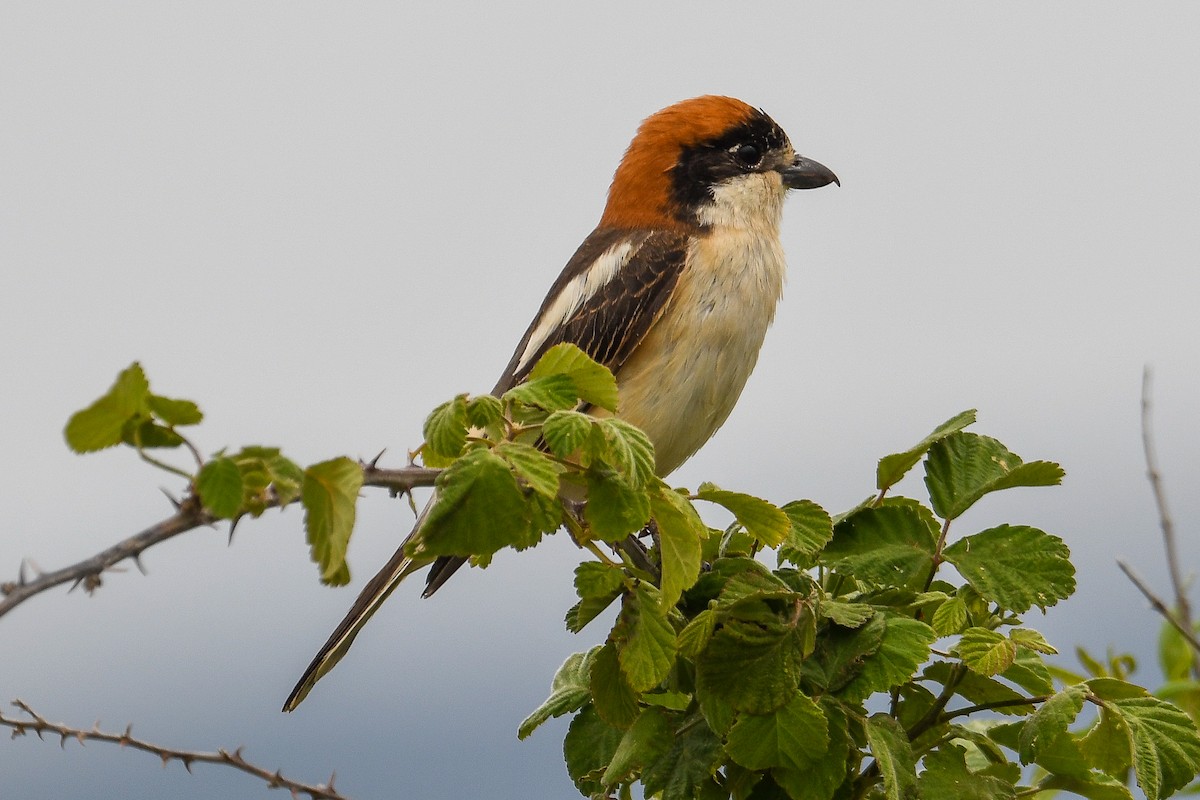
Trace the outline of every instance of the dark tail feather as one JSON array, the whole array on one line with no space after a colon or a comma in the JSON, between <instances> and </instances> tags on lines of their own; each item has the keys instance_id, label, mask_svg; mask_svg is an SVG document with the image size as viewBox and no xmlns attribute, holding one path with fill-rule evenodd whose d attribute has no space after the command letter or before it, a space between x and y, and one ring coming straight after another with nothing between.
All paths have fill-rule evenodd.
<instances>
[{"instance_id":1,"label":"dark tail feather","mask_svg":"<svg viewBox=\"0 0 1200 800\"><path fill-rule=\"evenodd\" d=\"M429 598L462 566L467 562L468 558L456 556L441 556L435 560L432 567L427 575L426 586L422 594L422 598Z\"/></svg>"}]
</instances>

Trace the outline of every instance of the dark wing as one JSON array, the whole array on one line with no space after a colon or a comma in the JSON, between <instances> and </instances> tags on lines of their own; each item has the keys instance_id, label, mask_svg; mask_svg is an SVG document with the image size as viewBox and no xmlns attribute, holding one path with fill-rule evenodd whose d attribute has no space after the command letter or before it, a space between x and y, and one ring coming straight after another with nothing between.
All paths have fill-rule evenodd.
<instances>
[{"instance_id":1,"label":"dark wing","mask_svg":"<svg viewBox=\"0 0 1200 800\"><path fill-rule=\"evenodd\" d=\"M583 242L555 282L493 391L497 396L525 379L542 354L555 345L566 341L579 346L587 355L616 373L640 343L662 311L684 267L687 254L688 236L672 231L630 231L626 229L598 228ZM608 279L585 286L585 276L603 262L599 272ZM626 243L629 247L627 259L614 259ZM569 312L554 321L548 317L561 315L564 310Z\"/></svg>"}]
</instances>

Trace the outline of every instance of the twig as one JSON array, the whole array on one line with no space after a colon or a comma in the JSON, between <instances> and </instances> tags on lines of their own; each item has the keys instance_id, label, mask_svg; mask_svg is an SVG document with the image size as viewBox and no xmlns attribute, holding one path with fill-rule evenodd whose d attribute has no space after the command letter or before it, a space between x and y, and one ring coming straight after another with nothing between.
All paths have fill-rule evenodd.
<instances>
[{"instance_id":1,"label":"twig","mask_svg":"<svg viewBox=\"0 0 1200 800\"><path fill-rule=\"evenodd\" d=\"M26 579L23 562L16 580L0 583L0 618L31 597L65 583L82 585L89 594L102 584L102 573L122 561L131 558L144 574L139 556L149 547L195 529L215 524L219 520L202 508L196 496L190 496L178 503L176 512L160 522L86 559L55 571L40 573L33 580ZM396 469L380 469L373 464L363 464L364 485L389 489L394 495L417 487L433 485L440 470L412 466ZM277 499L267 503L268 509L282 505Z\"/></svg>"},{"instance_id":2,"label":"twig","mask_svg":"<svg viewBox=\"0 0 1200 800\"><path fill-rule=\"evenodd\" d=\"M1163 600L1155 594L1133 570L1129 565L1122 560L1116 561L1120 568L1149 601L1156 612L1163 616L1166 621L1172 625L1196 652L1200 655L1200 642L1190 628L1184 626L1180 620L1171 611Z\"/></svg>"},{"instance_id":3,"label":"twig","mask_svg":"<svg viewBox=\"0 0 1200 800\"><path fill-rule=\"evenodd\" d=\"M1175 597L1176 613L1180 622L1190 630L1192 625L1190 604L1187 597L1185 580L1182 575L1172 518L1169 513L1156 457L1152 431L1151 402L1151 369L1147 364L1143 372L1141 407L1141 421L1143 448L1147 469L1147 475L1153 491L1162 531L1169 572Z\"/></svg>"},{"instance_id":4,"label":"twig","mask_svg":"<svg viewBox=\"0 0 1200 800\"><path fill-rule=\"evenodd\" d=\"M67 739L76 739L81 745L89 741L99 741L117 744L157 755L165 767L171 760L178 760L190 774L192 763L208 763L228 766L254 776L266 782L269 788L285 788L295 797L307 795L314 800L349 800L334 788L334 776L325 784L310 785L284 777L279 770L273 772L244 760L241 746L232 752L222 749L212 752L187 751L167 747L133 737L129 725L122 734L102 731L96 726L89 730L75 728L62 723L52 723L34 711L30 706L18 699L13 702L29 719L8 717L0 711L0 726L11 727L13 738L33 732L41 739L47 733L60 736L60 746L65 747Z\"/></svg>"}]
</instances>

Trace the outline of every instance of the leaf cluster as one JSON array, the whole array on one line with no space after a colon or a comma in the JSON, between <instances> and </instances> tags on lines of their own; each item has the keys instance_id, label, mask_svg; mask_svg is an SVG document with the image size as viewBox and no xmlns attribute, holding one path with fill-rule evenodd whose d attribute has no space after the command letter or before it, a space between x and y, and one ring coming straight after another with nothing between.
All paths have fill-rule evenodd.
<instances>
[{"instance_id":1,"label":"leaf cluster","mask_svg":"<svg viewBox=\"0 0 1200 800\"><path fill-rule=\"evenodd\" d=\"M70 418L63 433L69 447L77 453L88 453L122 445L133 448L145 461L187 481L187 496L178 506L207 516L207 520L238 520L247 515L258 517L268 508L285 506L299 499L305 509L305 523L314 561L318 564L322 582L339 585L350 581L344 553L354 524L355 503L362 484L362 468L355 462L343 456L302 469L277 448L252 445L230 454L221 449L206 459L180 429L200 423L204 417L196 402L153 394L142 366L137 361L121 372L108 392ZM150 450L184 450L191 455L191 467L168 463L148 454Z\"/></svg>"},{"instance_id":2,"label":"leaf cluster","mask_svg":"<svg viewBox=\"0 0 1200 800\"><path fill-rule=\"evenodd\" d=\"M1068 547L1055 535L1021 522L959 532L963 514L993 492L1059 484L1064 471L1051 461L1024 461L996 439L970 432L974 411L957 414L912 447L879 460L872 497L835 516L807 498L779 504L705 483L694 491L671 488L656 476L653 445L643 433L619 418L617 385L610 373L570 344L550 349L526 382L498 397L461 395L436 408L426 421L419 457L439 470L434 501L408 551L417 562L459 555L485 567L502 548L525 549L562 528L591 555L574 573L578 602L566 613L566 627L578 633L610 607L616 616L601 644L567 659L553 680L550 697L519 726L522 739L551 717L573 715L563 748L568 772L584 796L662 798L666 800L848 800L852 798L1012 798L1057 791L1106 800L1130 797L1130 777L1150 799L1166 797L1186 786L1200 769L1200 735L1184 710L1126 681L1121 668L1089 677L1068 673L1044 661L1057 650L1022 619L1033 608L1044 610L1071 596L1076 584ZM301 469L274 448L250 447L204 459L177 429L201 421L196 404L153 395L139 365L133 364L106 395L70 419L66 440L80 453L122 444L188 480L190 494L213 519L236 519L300 499L310 546L324 583L349 581L345 557L363 477L363 465L342 457ZM197 461L193 471L164 464L146 454L149 447L184 447ZM893 496L896 483L920 465L928 498ZM735 520L725 529L709 528L696 506L722 506Z\"/></svg>"},{"instance_id":3,"label":"leaf cluster","mask_svg":"<svg viewBox=\"0 0 1200 800\"><path fill-rule=\"evenodd\" d=\"M637 784L646 797L823 800L834 798L1008 798L1058 790L1096 798L1130 798L1129 775L1149 798L1166 797L1184 787L1200 768L1200 735L1182 710L1117 677L1056 681L1044 658L1057 652L1022 616L1070 597L1075 587L1074 569L1062 539L1027 524L1007 524L952 536L951 525L991 491L1059 484L1064 472L1050 461L1024 461L995 439L966 431L974 411L950 419L911 449L880 459L874 497L834 517L807 499L774 506L764 500L706 485L680 499L719 503L737 518L726 530L689 525L690 543L664 519L681 511L651 505L648 556L664 568L661 580L625 563L585 562L575 572L579 602L567 613L567 627L577 632L607 607L617 605L616 620L600 645L570 658L556 676L552 695L518 729L523 738L552 716L573 715L564 745L567 769L583 796L632 797ZM889 496L897 481L922 464L929 501ZM700 565L676 555L699 548ZM774 569L764 563L764 553L774 550Z\"/></svg>"}]
</instances>

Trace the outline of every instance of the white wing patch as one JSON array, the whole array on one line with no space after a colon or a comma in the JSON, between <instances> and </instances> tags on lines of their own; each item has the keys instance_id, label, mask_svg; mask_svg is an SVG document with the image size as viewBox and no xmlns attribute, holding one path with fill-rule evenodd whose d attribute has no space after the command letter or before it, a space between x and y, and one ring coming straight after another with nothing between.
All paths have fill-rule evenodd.
<instances>
[{"instance_id":1,"label":"white wing patch","mask_svg":"<svg viewBox=\"0 0 1200 800\"><path fill-rule=\"evenodd\" d=\"M573 314L616 276L629 262L642 244L626 240L612 246L602 253L591 266L571 280L560 292L546 310L533 330L514 371L519 373L527 367L529 361L553 333L565 323Z\"/></svg>"}]
</instances>

